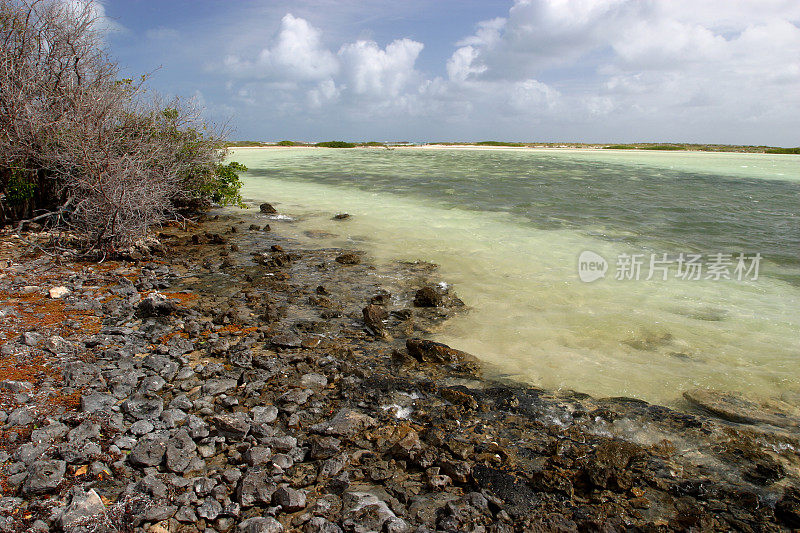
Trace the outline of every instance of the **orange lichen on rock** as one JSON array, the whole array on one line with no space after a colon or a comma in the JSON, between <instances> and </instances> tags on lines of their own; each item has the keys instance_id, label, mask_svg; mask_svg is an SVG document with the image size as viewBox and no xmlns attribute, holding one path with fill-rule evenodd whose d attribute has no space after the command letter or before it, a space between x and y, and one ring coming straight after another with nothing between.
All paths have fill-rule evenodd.
<instances>
[{"instance_id":1,"label":"orange lichen on rock","mask_svg":"<svg viewBox=\"0 0 800 533\"><path fill-rule=\"evenodd\" d=\"M0 305L10 307L14 310L0 325L0 340L9 340L20 335L25 332L35 330L52 335L68 335L72 332L72 328L68 328L65 323L69 318L80 323L79 328L84 333L93 334L100 330L101 320L91 311L70 309L63 300L48 298L39 293L15 294L0 290Z\"/></svg>"},{"instance_id":2,"label":"orange lichen on rock","mask_svg":"<svg viewBox=\"0 0 800 533\"><path fill-rule=\"evenodd\" d=\"M180 304L186 305L190 303L194 302L198 300L198 296L193 293L181 292L162 292L161 294L167 298L175 300Z\"/></svg>"}]
</instances>

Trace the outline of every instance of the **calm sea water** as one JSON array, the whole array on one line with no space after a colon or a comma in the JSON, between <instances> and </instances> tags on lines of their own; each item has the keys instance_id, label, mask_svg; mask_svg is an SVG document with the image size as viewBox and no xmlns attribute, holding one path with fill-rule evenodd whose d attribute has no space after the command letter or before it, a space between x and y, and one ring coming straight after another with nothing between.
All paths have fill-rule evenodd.
<instances>
[{"instance_id":1,"label":"calm sea water","mask_svg":"<svg viewBox=\"0 0 800 533\"><path fill-rule=\"evenodd\" d=\"M761 397L795 398L800 387L800 157L739 154L526 150L419 150L237 149L232 158L249 166L243 193L248 200L278 203L280 211L298 219L283 229L315 245L358 246L381 260L416 259L435 261L473 311L447 323L436 339L484 358L497 372L547 388L567 388L598 395L624 395L673 404L685 389L704 386ZM716 253L739 255L761 254L758 279L705 279ZM586 284L578 277L578 256L588 249L609 262L605 278ZM700 254L705 268L699 281L679 278L676 260L680 254ZM624 256L638 254L643 262L639 279L614 279ZM650 257L667 253L667 281L662 280L663 270L647 281ZM303 232L313 229L332 233L336 236L310 241ZM346 223L329 220L335 211L354 215ZM736 278L733 265L724 269Z\"/></svg>"}]
</instances>

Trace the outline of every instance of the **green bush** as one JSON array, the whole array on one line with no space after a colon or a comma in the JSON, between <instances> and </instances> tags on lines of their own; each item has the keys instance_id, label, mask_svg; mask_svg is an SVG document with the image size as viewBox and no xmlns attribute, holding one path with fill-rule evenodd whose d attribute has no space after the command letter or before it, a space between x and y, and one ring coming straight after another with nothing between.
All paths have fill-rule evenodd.
<instances>
[{"instance_id":1,"label":"green bush","mask_svg":"<svg viewBox=\"0 0 800 533\"><path fill-rule=\"evenodd\" d=\"M769 148L765 150L765 153L770 154L800 154L800 147L790 148L783 148L777 147L779 148Z\"/></svg>"},{"instance_id":2,"label":"green bush","mask_svg":"<svg viewBox=\"0 0 800 533\"><path fill-rule=\"evenodd\" d=\"M357 146L353 143L341 141L329 141L327 142L322 142L316 143L315 147L336 148L354 148Z\"/></svg>"},{"instance_id":3,"label":"green bush","mask_svg":"<svg viewBox=\"0 0 800 533\"><path fill-rule=\"evenodd\" d=\"M35 182L25 175L26 173L17 169L12 169L10 178L5 186L5 194L8 201L11 205L19 205L33 198L35 192L37 187Z\"/></svg>"},{"instance_id":4,"label":"green bush","mask_svg":"<svg viewBox=\"0 0 800 533\"><path fill-rule=\"evenodd\" d=\"M521 143L510 142L494 141L481 141L474 144L481 146L486 146L509 147L523 147L527 145Z\"/></svg>"},{"instance_id":5,"label":"green bush","mask_svg":"<svg viewBox=\"0 0 800 533\"><path fill-rule=\"evenodd\" d=\"M665 144L663 145L650 145L642 146L641 149L646 150L656 150L667 151L684 150L687 148L682 145L677 145Z\"/></svg>"}]
</instances>

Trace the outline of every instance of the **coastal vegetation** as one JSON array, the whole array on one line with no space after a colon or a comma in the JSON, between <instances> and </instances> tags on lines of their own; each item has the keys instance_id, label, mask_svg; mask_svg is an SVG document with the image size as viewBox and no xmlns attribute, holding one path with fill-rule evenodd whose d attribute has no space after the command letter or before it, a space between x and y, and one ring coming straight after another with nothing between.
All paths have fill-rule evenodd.
<instances>
[{"instance_id":1,"label":"coastal vegetation","mask_svg":"<svg viewBox=\"0 0 800 533\"><path fill-rule=\"evenodd\" d=\"M204 120L201 109L192 101L179 98L166 99L146 89L147 75L135 80L123 78L118 65L105 52L102 25L91 2L38 2L26 0L0 0L0 99L0 224L15 224L19 230L34 223L61 227L82 238L86 248L111 249L130 244L147 235L148 229L187 208L194 209L210 203L240 204L238 173L245 169L241 164L223 162L225 157L224 130Z\"/></svg>"},{"instance_id":2,"label":"coastal vegetation","mask_svg":"<svg viewBox=\"0 0 800 533\"><path fill-rule=\"evenodd\" d=\"M800 147L796 147L794 148L769 148L765 150L765 153L772 154L800 154Z\"/></svg>"},{"instance_id":3,"label":"coastal vegetation","mask_svg":"<svg viewBox=\"0 0 800 533\"><path fill-rule=\"evenodd\" d=\"M352 148L357 147L355 143L340 141L329 141L325 142L321 142L314 144L318 147L333 148Z\"/></svg>"}]
</instances>

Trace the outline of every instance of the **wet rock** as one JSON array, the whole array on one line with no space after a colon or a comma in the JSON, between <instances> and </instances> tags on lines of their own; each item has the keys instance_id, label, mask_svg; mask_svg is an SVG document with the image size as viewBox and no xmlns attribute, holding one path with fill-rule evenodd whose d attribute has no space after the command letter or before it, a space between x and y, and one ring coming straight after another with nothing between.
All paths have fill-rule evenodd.
<instances>
[{"instance_id":1,"label":"wet rock","mask_svg":"<svg viewBox=\"0 0 800 533\"><path fill-rule=\"evenodd\" d=\"M437 288L431 286L427 286L418 290L415 294L413 302L414 306L419 307L438 307L443 305L443 297L441 293Z\"/></svg>"},{"instance_id":2,"label":"wet rock","mask_svg":"<svg viewBox=\"0 0 800 533\"><path fill-rule=\"evenodd\" d=\"M472 395L471 396L467 390L468 389L447 388L439 390L441 397L456 405L460 405L468 409L477 409L478 404Z\"/></svg>"},{"instance_id":3,"label":"wet rock","mask_svg":"<svg viewBox=\"0 0 800 533\"><path fill-rule=\"evenodd\" d=\"M705 389L695 389L683 393L684 398L694 405L716 416L728 421L747 424L768 424L779 427L794 428L800 426L800 418L767 406L761 406L738 395Z\"/></svg>"},{"instance_id":4,"label":"wet rock","mask_svg":"<svg viewBox=\"0 0 800 533\"><path fill-rule=\"evenodd\" d=\"M445 344L432 341L415 338L411 338L406 341L406 347L410 355L415 359L422 362L447 363L459 362L465 360L469 360L473 357L464 352L451 348Z\"/></svg>"},{"instance_id":5,"label":"wet rock","mask_svg":"<svg viewBox=\"0 0 800 533\"><path fill-rule=\"evenodd\" d=\"M74 532L85 531L88 524L98 525L103 523L105 519L106 508L98 494L92 489L85 491L76 487L72 492L71 500L69 504L63 512L59 519L59 523L63 531L68 532Z\"/></svg>"},{"instance_id":6,"label":"wet rock","mask_svg":"<svg viewBox=\"0 0 800 533\"><path fill-rule=\"evenodd\" d=\"M284 530L284 526L273 517L254 517L243 521L239 525L237 530L241 533L282 533Z\"/></svg>"},{"instance_id":7,"label":"wet rock","mask_svg":"<svg viewBox=\"0 0 800 533\"><path fill-rule=\"evenodd\" d=\"M780 501L778 501L775 507L775 515L784 525L790 528L800 528L800 488L794 487L787 487Z\"/></svg>"},{"instance_id":8,"label":"wet rock","mask_svg":"<svg viewBox=\"0 0 800 533\"><path fill-rule=\"evenodd\" d=\"M337 221L345 220L351 217L351 215L347 213L337 213L339 214L335 214L332 218L332 220L339 220Z\"/></svg>"},{"instance_id":9,"label":"wet rock","mask_svg":"<svg viewBox=\"0 0 800 533\"><path fill-rule=\"evenodd\" d=\"M141 300L137 307L137 315L144 318L151 317L158 317L171 315L177 308L176 304L172 301L159 293L154 293Z\"/></svg>"},{"instance_id":10,"label":"wet rock","mask_svg":"<svg viewBox=\"0 0 800 533\"><path fill-rule=\"evenodd\" d=\"M22 495L35 495L53 491L58 488L63 481L66 470L66 462L59 460L44 460L34 462L28 469L28 474L22 487Z\"/></svg>"},{"instance_id":11,"label":"wet rock","mask_svg":"<svg viewBox=\"0 0 800 533\"><path fill-rule=\"evenodd\" d=\"M376 420L364 414L359 411L348 408L341 408L331 420L317 424L311 427L312 432L328 435L351 437L364 430L373 427L377 424Z\"/></svg>"},{"instance_id":12,"label":"wet rock","mask_svg":"<svg viewBox=\"0 0 800 533\"><path fill-rule=\"evenodd\" d=\"M264 203L260 204L259 208L261 213L266 214L274 214L278 213L277 209L269 203Z\"/></svg>"},{"instance_id":13,"label":"wet rock","mask_svg":"<svg viewBox=\"0 0 800 533\"><path fill-rule=\"evenodd\" d=\"M360 264L361 260L360 256L355 253L348 252L340 255L335 258L335 261L341 264L348 265L355 265Z\"/></svg>"},{"instance_id":14,"label":"wet rock","mask_svg":"<svg viewBox=\"0 0 800 533\"><path fill-rule=\"evenodd\" d=\"M304 492L288 487L280 487L274 492L272 500L274 505L280 505L284 512L295 512L304 509L306 506L306 496Z\"/></svg>"},{"instance_id":15,"label":"wet rock","mask_svg":"<svg viewBox=\"0 0 800 533\"><path fill-rule=\"evenodd\" d=\"M382 306L374 304L370 304L362 310L362 312L365 324L376 333L381 331L384 329L384 325L383 321L387 319L389 315L388 311Z\"/></svg>"}]
</instances>

